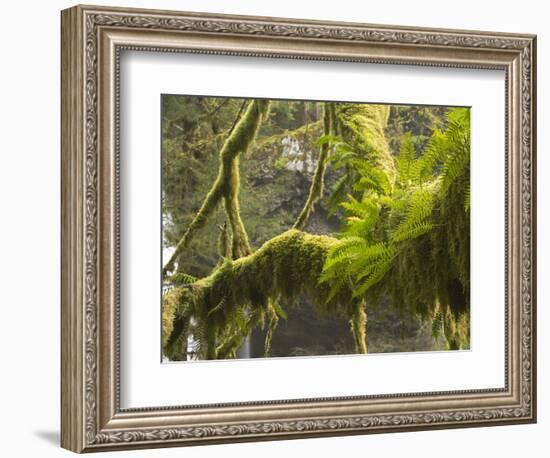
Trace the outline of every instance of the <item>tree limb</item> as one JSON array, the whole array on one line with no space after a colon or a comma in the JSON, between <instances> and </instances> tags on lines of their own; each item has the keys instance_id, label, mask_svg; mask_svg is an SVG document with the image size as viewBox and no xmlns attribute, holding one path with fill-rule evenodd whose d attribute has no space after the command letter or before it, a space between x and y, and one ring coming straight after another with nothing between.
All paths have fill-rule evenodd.
<instances>
[{"instance_id":1,"label":"tree limb","mask_svg":"<svg viewBox=\"0 0 550 458\"><path fill-rule=\"evenodd\" d=\"M224 354L232 354L231 342L219 340L223 330L231 329L238 320L239 309L244 307L257 317L257 323L270 318L270 301L280 298L287 303L292 303L304 296L309 298L319 310L332 315L349 319L356 346L357 353L366 353L365 332L366 316L364 310L365 304L362 298L354 298L352 284L347 288L342 288L332 296L330 283L318 283L329 250L338 243L338 239L327 236L309 234L293 229L271 239L254 253L236 260L227 260L216 268L209 276L201 279L186 287L175 289L171 294L170 301L174 302L174 294L181 309L185 311L199 327L208 330L208 335L204 342L203 357L213 359L220 356L216 349L223 349ZM242 343L240 339L235 339L234 346ZM168 341L174 341L178 336L171 336Z\"/></svg>"},{"instance_id":2,"label":"tree limb","mask_svg":"<svg viewBox=\"0 0 550 458\"><path fill-rule=\"evenodd\" d=\"M317 166L311 183L307 200L301 212L293 226L293 229L303 230L314 210L314 206L322 198L324 187L324 177L326 169L326 161L329 151L329 145L327 141L321 145ZM324 135L330 135L333 130L332 123L332 115L333 105L327 101L324 105L323 126L324 124Z\"/></svg>"},{"instance_id":3,"label":"tree limb","mask_svg":"<svg viewBox=\"0 0 550 458\"><path fill-rule=\"evenodd\" d=\"M238 158L240 154L247 151L255 138L262 120L266 116L269 106L269 101L256 99L250 102L246 110L235 125L220 151L220 165L218 175L211 189L205 198L201 207L178 243L174 252L164 268L164 274L173 271L175 262L181 254L188 246L196 232L205 225L209 217L217 207L223 197L227 202L226 209L233 230L234 244L243 252L249 251L248 239L238 212L238 191L239 185Z\"/></svg>"}]
</instances>

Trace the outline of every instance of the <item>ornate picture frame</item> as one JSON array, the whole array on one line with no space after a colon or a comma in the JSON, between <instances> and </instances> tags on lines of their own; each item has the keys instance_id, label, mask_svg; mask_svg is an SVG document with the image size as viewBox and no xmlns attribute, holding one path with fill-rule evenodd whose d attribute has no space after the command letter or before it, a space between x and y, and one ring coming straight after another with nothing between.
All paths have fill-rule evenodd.
<instances>
[{"instance_id":1,"label":"ornate picture frame","mask_svg":"<svg viewBox=\"0 0 550 458\"><path fill-rule=\"evenodd\" d=\"M76 6L62 12L62 274L61 335L62 387L61 445L72 451L83 452L259 440L264 440L525 423L536 422L536 36L529 35L373 25L86 6ZM119 299L119 187L120 55L123 50L261 57L494 70L505 71L505 148L506 152L505 291L505 387L473 390L316 398L259 402L125 409L120 406Z\"/></svg>"}]
</instances>

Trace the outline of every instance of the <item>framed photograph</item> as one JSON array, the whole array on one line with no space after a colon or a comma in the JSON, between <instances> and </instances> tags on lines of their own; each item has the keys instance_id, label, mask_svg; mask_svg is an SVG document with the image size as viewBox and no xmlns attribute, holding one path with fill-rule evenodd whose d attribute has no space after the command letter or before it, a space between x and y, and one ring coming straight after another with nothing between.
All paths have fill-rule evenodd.
<instances>
[{"instance_id":1,"label":"framed photograph","mask_svg":"<svg viewBox=\"0 0 550 458\"><path fill-rule=\"evenodd\" d=\"M79 452L536 422L536 160L536 37L527 35L85 6L62 11L62 447Z\"/></svg>"}]
</instances>

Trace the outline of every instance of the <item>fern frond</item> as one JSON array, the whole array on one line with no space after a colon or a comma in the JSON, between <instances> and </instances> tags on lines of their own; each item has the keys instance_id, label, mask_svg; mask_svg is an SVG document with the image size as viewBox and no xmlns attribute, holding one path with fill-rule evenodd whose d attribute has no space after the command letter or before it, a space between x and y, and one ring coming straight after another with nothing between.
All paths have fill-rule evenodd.
<instances>
[{"instance_id":1,"label":"fern frond","mask_svg":"<svg viewBox=\"0 0 550 458\"><path fill-rule=\"evenodd\" d=\"M394 243L406 241L407 240L411 240L429 232L433 228L433 224L429 222L422 222L397 232L392 233L392 240Z\"/></svg>"},{"instance_id":2,"label":"fern frond","mask_svg":"<svg viewBox=\"0 0 550 458\"><path fill-rule=\"evenodd\" d=\"M458 147L449 156L443 165L442 174L442 193L446 193L451 184L458 178L469 164L470 160L469 147Z\"/></svg>"},{"instance_id":3,"label":"fern frond","mask_svg":"<svg viewBox=\"0 0 550 458\"><path fill-rule=\"evenodd\" d=\"M350 280L347 274L342 273L339 275L334 275L329 278L324 278L324 273L320 278L319 283L326 283L330 281L330 288L328 292L327 296L325 300L325 305L331 302L344 287L349 286Z\"/></svg>"},{"instance_id":4,"label":"fern frond","mask_svg":"<svg viewBox=\"0 0 550 458\"><path fill-rule=\"evenodd\" d=\"M413 177L413 166L416 154L414 144L412 140L412 134L409 132L402 136L400 152L396 161L397 171L397 182L403 187L408 185Z\"/></svg>"},{"instance_id":5,"label":"fern frond","mask_svg":"<svg viewBox=\"0 0 550 458\"><path fill-rule=\"evenodd\" d=\"M348 265L364 251L367 247L367 243L364 238L358 237L346 237L339 242L335 247L330 250L324 265L320 278L320 282L326 282L331 280L336 276L340 274L341 270L347 271Z\"/></svg>"},{"instance_id":6,"label":"fern frond","mask_svg":"<svg viewBox=\"0 0 550 458\"><path fill-rule=\"evenodd\" d=\"M392 191L392 184L386 172L369 164L369 162L362 160L352 160L351 165L359 173L359 180L354 185L354 189L358 191L374 191L380 195L390 195Z\"/></svg>"},{"instance_id":7,"label":"fern frond","mask_svg":"<svg viewBox=\"0 0 550 458\"><path fill-rule=\"evenodd\" d=\"M413 193L408 202L404 218L396 228L392 232L390 238L393 242L400 242L414 238L430 230L432 226L430 222L425 220L431 215L433 207L433 191L429 189L419 188Z\"/></svg>"},{"instance_id":8,"label":"fern frond","mask_svg":"<svg viewBox=\"0 0 550 458\"><path fill-rule=\"evenodd\" d=\"M349 196L349 200L346 202L344 202L340 205L347 210L351 215L369 220L374 219L378 215L379 207L373 199L365 198L360 201L356 199L352 196Z\"/></svg>"},{"instance_id":9,"label":"fern frond","mask_svg":"<svg viewBox=\"0 0 550 458\"><path fill-rule=\"evenodd\" d=\"M360 237L368 240L372 239L373 230L378 220L379 214L379 208L376 208L376 212L371 217L367 218L362 218L355 216L351 216L346 218L346 225L345 232L346 236L351 236Z\"/></svg>"},{"instance_id":10,"label":"fern frond","mask_svg":"<svg viewBox=\"0 0 550 458\"><path fill-rule=\"evenodd\" d=\"M357 287L353 293L353 297L361 297L365 295L369 289L381 280L390 269L392 266L392 262L395 256L394 254L391 258L383 259L373 265L368 274L363 277L359 283Z\"/></svg>"},{"instance_id":11,"label":"fern frond","mask_svg":"<svg viewBox=\"0 0 550 458\"><path fill-rule=\"evenodd\" d=\"M272 306L276 314L285 321L287 321L287 316L286 312L285 312L277 301L273 301Z\"/></svg>"},{"instance_id":12,"label":"fern frond","mask_svg":"<svg viewBox=\"0 0 550 458\"><path fill-rule=\"evenodd\" d=\"M448 150L448 142L445 134L439 130L435 129L425 148L419 157L413 164L411 168L411 179L418 184L422 184L432 179L436 170L438 165L446 158Z\"/></svg>"},{"instance_id":13,"label":"fern frond","mask_svg":"<svg viewBox=\"0 0 550 458\"><path fill-rule=\"evenodd\" d=\"M329 208L329 215L334 215L339 210L340 204L345 198L347 194L348 188L349 178L347 174L345 174L338 178L333 186L331 191L327 199L327 203Z\"/></svg>"},{"instance_id":14,"label":"fern frond","mask_svg":"<svg viewBox=\"0 0 550 458\"><path fill-rule=\"evenodd\" d=\"M243 307L238 307L236 311L235 318L237 324L242 333L247 331L247 317L245 311Z\"/></svg>"},{"instance_id":15,"label":"fern frond","mask_svg":"<svg viewBox=\"0 0 550 458\"><path fill-rule=\"evenodd\" d=\"M464 171L469 166L470 160L470 113L468 109L462 108L457 108L450 110L448 117L449 121L447 131L444 133L447 138L449 150L448 155L442 167L442 193L445 194L451 185Z\"/></svg>"},{"instance_id":16,"label":"fern frond","mask_svg":"<svg viewBox=\"0 0 550 458\"><path fill-rule=\"evenodd\" d=\"M334 144L334 150L331 156L327 160L333 164L333 169L337 170L349 164L353 160L359 158L359 156L355 150L349 145L344 142L340 141Z\"/></svg>"},{"instance_id":17,"label":"fern frond","mask_svg":"<svg viewBox=\"0 0 550 458\"><path fill-rule=\"evenodd\" d=\"M350 265L349 270L355 279L360 280L370 275L380 263L391 262L396 253L395 247L383 243L379 243L369 247L362 253L360 258Z\"/></svg>"}]
</instances>

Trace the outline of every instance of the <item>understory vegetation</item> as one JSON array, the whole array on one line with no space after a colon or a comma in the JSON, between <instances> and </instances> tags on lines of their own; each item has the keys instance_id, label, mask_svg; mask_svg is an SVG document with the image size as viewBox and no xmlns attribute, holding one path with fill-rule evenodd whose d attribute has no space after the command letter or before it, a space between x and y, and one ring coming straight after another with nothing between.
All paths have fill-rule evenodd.
<instances>
[{"instance_id":1,"label":"understory vegetation","mask_svg":"<svg viewBox=\"0 0 550 458\"><path fill-rule=\"evenodd\" d=\"M468 108L458 108L180 96L163 96L162 118L163 188L163 353L171 360L354 353L469 348L470 312L470 114ZM254 351L245 353L242 348L252 345Z\"/></svg>"}]
</instances>

